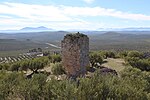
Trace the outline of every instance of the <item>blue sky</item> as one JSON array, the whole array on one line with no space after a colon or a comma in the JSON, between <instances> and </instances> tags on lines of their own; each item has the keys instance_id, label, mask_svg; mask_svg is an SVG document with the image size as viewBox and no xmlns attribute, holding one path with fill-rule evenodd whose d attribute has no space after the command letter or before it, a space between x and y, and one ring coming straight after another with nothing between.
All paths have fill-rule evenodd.
<instances>
[{"instance_id":1,"label":"blue sky","mask_svg":"<svg viewBox=\"0 0 150 100\"><path fill-rule=\"evenodd\" d=\"M62 30L75 29L86 29L93 30L101 28L116 28L137 27L150 27L150 10L149 3L150 5L150 0L0 0L0 30L15 29L20 29L24 27L33 27L44 26L50 28Z\"/></svg>"}]
</instances>

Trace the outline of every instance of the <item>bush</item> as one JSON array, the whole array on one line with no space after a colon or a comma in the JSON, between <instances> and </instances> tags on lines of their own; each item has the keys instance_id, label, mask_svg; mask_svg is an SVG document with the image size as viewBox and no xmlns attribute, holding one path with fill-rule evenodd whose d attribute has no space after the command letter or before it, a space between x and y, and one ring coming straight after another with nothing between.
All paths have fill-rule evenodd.
<instances>
[{"instance_id":1,"label":"bush","mask_svg":"<svg viewBox=\"0 0 150 100\"><path fill-rule=\"evenodd\" d=\"M4 70L9 70L10 64L6 63L2 64Z\"/></svg>"},{"instance_id":2,"label":"bush","mask_svg":"<svg viewBox=\"0 0 150 100\"><path fill-rule=\"evenodd\" d=\"M129 58L131 57L126 57L126 62L128 62L132 67L137 68L143 71L150 71L150 60L148 59L142 59L135 57Z\"/></svg>"},{"instance_id":3,"label":"bush","mask_svg":"<svg viewBox=\"0 0 150 100\"><path fill-rule=\"evenodd\" d=\"M101 56L102 57L105 59L109 58L107 57L111 58L115 58L116 56L116 54L114 52L110 51L100 51L99 53Z\"/></svg>"},{"instance_id":4,"label":"bush","mask_svg":"<svg viewBox=\"0 0 150 100\"><path fill-rule=\"evenodd\" d=\"M61 60L62 60L60 55L58 54L53 54L55 55L50 55L48 58L50 59L51 63L61 62Z\"/></svg>"},{"instance_id":5,"label":"bush","mask_svg":"<svg viewBox=\"0 0 150 100\"><path fill-rule=\"evenodd\" d=\"M56 64L52 64L51 69L51 70L54 75L58 75L65 74L65 72L64 68L63 68L61 63L54 63Z\"/></svg>"},{"instance_id":6,"label":"bush","mask_svg":"<svg viewBox=\"0 0 150 100\"><path fill-rule=\"evenodd\" d=\"M4 69L3 68L3 65L1 63L0 65L0 70Z\"/></svg>"},{"instance_id":7,"label":"bush","mask_svg":"<svg viewBox=\"0 0 150 100\"><path fill-rule=\"evenodd\" d=\"M131 57L137 57L141 58L142 57L142 53L141 53L137 51L132 51L128 52L128 55L126 56Z\"/></svg>"},{"instance_id":8,"label":"bush","mask_svg":"<svg viewBox=\"0 0 150 100\"><path fill-rule=\"evenodd\" d=\"M9 70L12 71L18 71L20 67L20 63L18 62L11 64Z\"/></svg>"},{"instance_id":9,"label":"bush","mask_svg":"<svg viewBox=\"0 0 150 100\"><path fill-rule=\"evenodd\" d=\"M93 68L94 67L99 67L99 64L100 66L103 62L103 59L100 54L96 52L92 52L91 54L90 52L90 62Z\"/></svg>"},{"instance_id":10,"label":"bush","mask_svg":"<svg viewBox=\"0 0 150 100\"><path fill-rule=\"evenodd\" d=\"M20 62L20 66L19 70L22 71L27 71L27 70L29 67L30 60L25 60Z\"/></svg>"},{"instance_id":11,"label":"bush","mask_svg":"<svg viewBox=\"0 0 150 100\"><path fill-rule=\"evenodd\" d=\"M144 72L138 69L134 68L127 68L120 73L120 77L114 76L110 74L106 75L102 75L98 73L100 72L95 72L93 76L90 77L92 78L78 78L77 81L68 80L64 80L60 81L53 79L46 81L48 77L42 74L34 74L34 76L30 79L25 79L24 74L15 72L9 73L4 71L0 71L0 98L1 100L14 99L19 98L17 99L28 100L73 100L108 100L106 99L115 100L134 100L132 99L139 100L149 100L150 95L150 73L148 72Z\"/></svg>"},{"instance_id":12,"label":"bush","mask_svg":"<svg viewBox=\"0 0 150 100\"><path fill-rule=\"evenodd\" d=\"M99 53L101 56L102 57L105 59L107 59L108 55L108 52L106 51L100 51Z\"/></svg>"},{"instance_id":13,"label":"bush","mask_svg":"<svg viewBox=\"0 0 150 100\"><path fill-rule=\"evenodd\" d=\"M116 56L116 54L114 52L110 51L107 52L107 57L111 58L115 58Z\"/></svg>"},{"instance_id":14,"label":"bush","mask_svg":"<svg viewBox=\"0 0 150 100\"><path fill-rule=\"evenodd\" d=\"M121 51L123 52L119 52L118 55L121 59L122 58L127 57L128 53L127 51Z\"/></svg>"}]
</instances>

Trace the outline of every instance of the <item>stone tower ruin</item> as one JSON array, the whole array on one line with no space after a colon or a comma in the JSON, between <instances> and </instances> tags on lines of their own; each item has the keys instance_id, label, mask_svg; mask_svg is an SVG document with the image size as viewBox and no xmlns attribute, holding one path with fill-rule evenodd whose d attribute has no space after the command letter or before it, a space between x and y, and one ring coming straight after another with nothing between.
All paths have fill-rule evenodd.
<instances>
[{"instance_id":1,"label":"stone tower ruin","mask_svg":"<svg viewBox=\"0 0 150 100\"><path fill-rule=\"evenodd\" d=\"M72 78L75 78L79 76L84 76L86 72L86 67L89 66L89 39L87 35L82 34L78 32L79 33L71 34L67 34L64 38L61 43L62 51L62 58L63 66L64 66L68 76Z\"/></svg>"}]
</instances>

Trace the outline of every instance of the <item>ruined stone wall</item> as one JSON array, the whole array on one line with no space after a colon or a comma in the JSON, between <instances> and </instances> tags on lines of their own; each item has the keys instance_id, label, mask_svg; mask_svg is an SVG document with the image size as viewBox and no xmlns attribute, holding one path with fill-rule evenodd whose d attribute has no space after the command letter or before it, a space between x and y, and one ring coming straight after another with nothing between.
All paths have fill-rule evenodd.
<instances>
[{"instance_id":1,"label":"ruined stone wall","mask_svg":"<svg viewBox=\"0 0 150 100\"><path fill-rule=\"evenodd\" d=\"M69 77L77 77L81 75L84 75L86 72L86 67L89 66L89 37L88 39L87 35L82 34L78 33L74 34L69 34L64 37L64 41L63 39L61 44L62 48L62 56L63 66L64 66L67 73Z\"/></svg>"}]
</instances>

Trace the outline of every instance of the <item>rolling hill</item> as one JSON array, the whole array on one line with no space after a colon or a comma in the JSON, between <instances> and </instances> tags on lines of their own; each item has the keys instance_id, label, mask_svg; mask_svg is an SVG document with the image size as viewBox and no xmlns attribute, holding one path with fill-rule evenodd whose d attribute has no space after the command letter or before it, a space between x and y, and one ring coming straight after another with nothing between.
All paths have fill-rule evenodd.
<instances>
[{"instance_id":1,"label":"rolling hill","mask_svg":"<svg viewBox=\"0 0 150 100\"><path fill-rule=\"evenodd\" d=\"M136 34L136 32L131 32L133 33L127 32L129 33L123 32L105 32L91 31L86 31L81 33L88 34L88 35L90 39L90 49L93 50L134 50L149 51L150 49L150 34L143 34L143 32ZM60 46L60 43L63 38L65 34L69 33L71 32L61 31L52 31L50 32L34 32L16 33L10 34L0 33L0 51L4 51L4 50L8 51L15 50L20 50L33 48L38 47L42 47L40 48L46 47L46 44L44 43L52 43L52 44ZM150 33L150 32L146 32L146 33Z\"/></svg>"}]
</instances>

